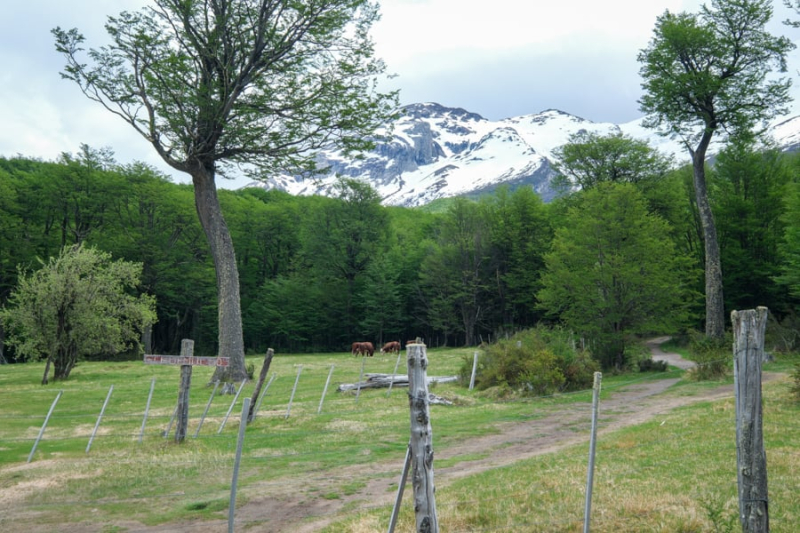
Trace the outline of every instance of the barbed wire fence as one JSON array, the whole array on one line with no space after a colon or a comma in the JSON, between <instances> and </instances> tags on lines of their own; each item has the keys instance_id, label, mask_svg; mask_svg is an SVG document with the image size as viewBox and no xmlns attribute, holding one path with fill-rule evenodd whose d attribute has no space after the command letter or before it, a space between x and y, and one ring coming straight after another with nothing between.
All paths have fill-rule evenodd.
<instances>
[{"instance_id":1,"label":"barbed wire fence","mask_svg":"<svg viewBox=\"0 0 800 533\"><path fill-rule=\"evenodd\" d=\"M273 479L260 481L258 486L266 492L279 491L285 486L282 475L290 475L295 465L306 460L318 464L330 464L347 452L362 453L365 447L358 444L320 449L303 449L302 442L309 436L333 443L342 441L352 434L352 428L333 424L311 430L303 428L303 421L322 415L331 419L370 415L370 408L356 401L354 394L325 395L324 391L304 388L299 368L296 375L273 376L261 399L269 397L268 405L256 415L260 421L284 421L285 426L251 429L255 431L275 430L298 445L290 451L269 449L268 435L261 435L253 447L247 445L254 435L244 433L245 451L239 450L242 415L234 415L227 430L209 422L220 422L236 403L219 402L209 408L204 399L195 400L191 419L198 432L188 439L210 442L222 452L199 456L195 453L148 456L148 466L163 475L180 477L180 469L202 469L211 479L230 481L227 489L195 485L176 491L154 494L147 488L129 498L100 497L87 501L49 500L46 494L34 495L14 504L16 509L25 508L32 511L62 508L66 505L95 506L134 503L142 505L229 500L229 532L234 524L242 530L258 530L264 519L235 519L235 475L239 454L244 468L283 463L276 471ZM0 413L0 425L22 420L29 423L24 435L0 438L0 447L19 449L22 444L32 444L30 456L35 464L36 440L39 453L51 453L77 441L95 443L94 449L87 444L85 458L73 459L81 471L100 470L110 465L141 464L141 435L146 435L145 447L166 438L172 411L163 407L148 413L144 433L140 428L149 389L154 386L161 396L175 396L175 383L152 383L149 379L140 383L112 384L94 384L81 387L79 394L99 399L96 405L87 401L78 408L59 409L53 398L77 392L32 388L23 392L32 398L31 402L43 406L41 415L20 415ZM572 513L543 521L531 520L523 516L510 516L506 524L481 526L471 524L468 529L442 528L450 532L542 531L563 530L584 524L583 508L575 508ZM510 498L533 499L546 493L547 488L527 487L494 496L453 500L441 492L437 504L442 523L457 510L469 507L477 510L501 505ZM585 437L566 452L570 457L585 456L591 433L591 401L572 404L571 409L586 419L572 428ZM702 463L705 454L688 452L678 457L652 458L646 466L629 466L626 471L617 471L614 475L634 477L663 466L692 461ZM402 460L407 448L407 437L387 438L372 444L373 454L396 458L398 478L402 470ZM108 405L112 392L122 387L142 389L141 407ZM408 427L406 419L371 421L368 430L371 435L400 435ZM657 379L653 374L603 386L604 392L609 393ZM330 473L322 469L305 473L308 483L323 486L330 482ZM536 397L536 401L582 395L588 397L593 389ZM321 365L311 369L307 364L302 373L321 372L330 379L334 369ZM781 454L792 455L793 450L780 449L769 452L773 459L781 460ZM733 412L721 416L720 425L735 425ZM47 415L60 424L56 427L37 426ZM646 448L651 443L640 443L628 447L628 452ZM386 508L386 503L363 507L364 512ZM393 401L407 402L406 393L401 389ZM717 365L730 359L699 363ZM595 475L595 480L602 480L603 472L601 468ZM205 429L199 411L208 416ZM726 444L735 454L735 442ZM375 389L374 394L384 397L384 391ZM149 529L127 528L130 533ZM303 400L292 402L296 392ZM5 512L0 509L0 525ZM293 421L287 421L290 410ZM319 414L324 401L324 414Z\"/></svg>"}]
</instances>

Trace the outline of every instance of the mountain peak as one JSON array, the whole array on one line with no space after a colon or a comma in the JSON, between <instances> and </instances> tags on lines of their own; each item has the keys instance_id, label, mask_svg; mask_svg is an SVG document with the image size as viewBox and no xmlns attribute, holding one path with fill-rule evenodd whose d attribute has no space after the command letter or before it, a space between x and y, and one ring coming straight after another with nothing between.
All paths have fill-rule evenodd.
<instances>
[{"instance_id":1,"label":"mountain peak","mask_svg":"<svg viewBox=\"0 0 800 533\"><path fill-rule=\"evenodd\" d=\"M476 121L485 121L484 117L476 113L469 112L461 108L453 108L444 106L434 102L429 102L425 103L417 103L406 105L401 108L405 117L415 119L426 118L445 117L459 120Z\"/></svg>"},{"instance_id":2,"label":"mountain peak","mask_svg":"<svg viewBox=\"0 0 800 533\"><path fill-rule=\"evenodd\" d=\"M319 166L331 168L329 173L314 180L301 180L295 176L279 175L249 186L281 189L293 194L329 194L335 181L341 176L364 180L373 186L387 205L419 206L439 198L491 191L502 184L513 188L527 186L532 188L547 202L555 196L550 186L556 149L567 143L572 135L584 131L599 135L622 134L649 142L651 146L679 161L688 160L688 153L679 141L659 136L653 131L642 128L639 120L619 125L608 123L595 123L557 109L547 109L538 113L492 121L461 108L450 108L434 102L412 104L402 107L403 113L394 123L392 139L377 144L376 148L359 159L345 158L341 153L331 150L319 153ZM771 129L779 146L788 148L800 146L800 116L785 121Z\"/></svg>"}]
</instances>

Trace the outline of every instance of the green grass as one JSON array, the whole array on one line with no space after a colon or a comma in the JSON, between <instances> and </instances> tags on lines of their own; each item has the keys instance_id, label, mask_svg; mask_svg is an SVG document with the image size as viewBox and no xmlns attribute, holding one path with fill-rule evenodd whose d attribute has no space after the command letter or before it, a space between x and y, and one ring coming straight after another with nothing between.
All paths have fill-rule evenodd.
<instances>
[{"instance_id":1,"label":"green grass","mask_svg":"<svg viewBox=\"0 0 800 533\"><path fill-rule=\"evenodd\" d=\"M715 402L704 402L676 410L644 424L627 428L599 438L593 487L592 532L722 532L731 523L738 532L734 400ZM451 532L490 531L582 532L588 445L581 445L462 479L444 487L437 486L436 498L437 514L442 530ZM800 502L797 497L800 484L797 472L800 467L800 426L797 422L800 406L787 398L787 382L766 384L764 388L765 419L764 432L768 459L771 532L794 533L800 520ZM385 506L339 522L323 530L330 533L343 531L378 532L392 509ZM401 510L397 531L409 531L415 528L410 491Z\"/></svg>"},{"instance_id":2,"label":"green grass","mask_svg":"<svg viewBox=\"0 0 800 533\"><path fill-rule=\"evenodd\" d=\"M226 519L230 485L242 399L252 395L254 383L247 383L223 431L217 432L234 396L215 396L198 438L192 438L213 388L206 386L213 370L199 367L193 369L188 437L181 446L163 437L178 395L179 368L131 362L79 364L68 381L40 386L43 364L6 365L0 368L0 492L12 497L0 512L0 529L18 530L32 515L39 526L88 521L114 532L118 521L151 525L195 519ZM238 505L262 496L262 488L298 478L308 479L305 498L338 499L359 494L371 464L393 462L401 465L408 442L409 413L406 389L395 388L389 398L385 389L340 393L336 385L358 381L362 361L347 354L276 355L269 373L277 376L265 395L257 418L247 429L239 478ZM624 525L646 515L674 526L690 507L700 524L709 524L699 501L729 503L729 478L710 474L728 466L710 465L700 473L708 482L703 490L689 481L698 467L680 464L693 449L716 464L716 453L704 448L702 427L714 435L733 429L727 407L720 427L712 425L721 408L716 404L699 406L697 414L669 415L663 427L657 423L615 434L600 444L596 490L598 508L621 515ZM585 446L466 479L437 490L441 521L447 519L447 531L505 527L503 513L530 521L527 531L557 531L534 525L552 520L567 521L562 531L573 531L585 476ZM465 439L498 432L498 424L541 418L566 405L590 402L592 391L510 401L493 400L491 392L470 391L456 384L437 384L431 392L454 401L456 406L431 406L435 445L445 447ZM772 428L768 437L782 450L769 465L771 498L799 487L788 473L797 472L797 405L783 403L775 388L765 402ZM473 349L430 349L428 375L456 375L465 356L471 359ZM621 510L614 494L629 492L632 500L650 493L666 498L660 486L689 491L690 504L668 498L654 510L641 501ZM358 515L328 531L382 531L391 510L382 509ZM641 381L680 377L674 372L604 376L601 398ZM64 391L30 465L26 461L49 408L60 390ZM388 373L394 369L395 357L376 356L365 361L365 372ZM110 385L115 387L89 454L85 449ZM156 385L142 443L138 441L150 384L155 377ZM352 472L352 479L333 488L327 482L330 472ZM799 519L797 508L776 502L776 516ZM316 414L331 364L336 365L321 414ZM692 395L708 385L682 382L676 393ZM300 364L302 369L290 416L286 418L288 402ZM482 457L480 453L440 462L441 468ZM730 462L730 445L718 452L721 463ZM263 357L247 357L259 372ZM665 429L676 432L681 438L664 438ZM662 481L654 488L649 473ZM661 478L675 476L679 479L669 484ZM406 509L403 515L406 524L413 512ZM370 521L380 524L369 530Z\"/></svg>"}]
</instances>

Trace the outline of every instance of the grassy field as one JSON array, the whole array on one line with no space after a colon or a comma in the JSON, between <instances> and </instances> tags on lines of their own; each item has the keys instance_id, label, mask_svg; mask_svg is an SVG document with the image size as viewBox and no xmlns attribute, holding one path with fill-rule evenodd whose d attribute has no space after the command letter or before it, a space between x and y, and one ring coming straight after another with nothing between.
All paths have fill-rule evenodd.
<instances>
[{"instance_id":1,"label":"grassy field","mask_svg":"<svg viewBox=\"0 0 800 533\"><path fill-rule=\"evenodd\" d=\"M0 530L24 530L21 524L36 525L41 532L65 523L82 523L90 531L136 531L136 526L226 519L241 400L252 395L254 383L247 383L224 428L219 430L234 396L216 396L197 438L193 438L213 387L206 386L213 370L194 368L188 438L181 446L163 436L176 402L179 368L127 363L81 363L67 382L39 386L43 364L0 366ZM336 392L337 384L357 382L362 362L348 354L275 356L270 373L277 376L264 397L257 419L247 428L236 509L274 492L295 490L305 500L350 500L364 489L369 472L378 464L397 464L390 477L398 478L408 439L408 405L405 389L364 390L360 394ZM604 435L598 444L592 531L623 531L692 532L737 530L733 400L724 400L685 407L644 424ZM582 426L574 430L586 436L586 443L457 480L437 489L437 506L441 531L581 531L589 432ZM431 406L436 450L480 436L498 433L503 423L536 420L566 407L585 408L591 398L591 390L541 399L507 400L452 384L439 384L431 391L456 403L452 406ZM788 398L788 381L780 380L764 385L765 437L767 444L772 532L794 532L800 520L800 427L797 404ZM359 511L360 505L345 505L342 520L326 527L325 531L385 532L392 506ZM429 375L455 375L464 359L472 359L472 349L429 349ZM603 398L641 381L674 378L682 374L675 372L604 377ZM34 441L57 393L64 390L31 463L26 463ZM366 360L365 372L390 373L394 369L395 357L377 356ZM413 531L410 482L397 531ZM85 449L110 386L115 386L90 452ZM710 385L681 382L670 394L699 395ZM151 380L157 382L142 442L138 441ZM268 531L257 518L245 519L242 530ZM335 369L321 412L317 413L331 365ZM285 416L299 368L301 374L289 417ZM346 482L330 483L342 471L350 472ZM262 357L247 358L259 373ZM438 464L442 468L470 458L462 457Z\"/></svg>"}]
</instances>

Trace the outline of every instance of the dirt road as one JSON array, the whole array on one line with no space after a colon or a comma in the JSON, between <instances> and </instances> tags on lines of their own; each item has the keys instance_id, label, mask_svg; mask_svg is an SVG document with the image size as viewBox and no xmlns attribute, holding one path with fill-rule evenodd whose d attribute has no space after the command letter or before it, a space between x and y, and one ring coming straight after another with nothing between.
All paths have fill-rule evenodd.
<instances>
[{"instance_id":1,"label":"dirt road","mask_svg":"<svg viewBox=\"0 0 800 533\"><path fill-rule=\"evenodd\" d=\"M459 462L447 467L435 467L436 484L438 491L457 479L520 461L532 457L553 452L586 441L591 421L590 405L561 407L545 417L525 422L517 422L500 425L498 433L471 439L436 449L436 459L441 461L459 457L481 456L485 458ZM333 521L342 510L362 509L393 504L396 494L392 487L398 480L402 467L402 459L395 463L370 465L370 482L356 494L333 500L298 498L295 489L302 489L302 480L291 482L292 488L280 496L274 496L252 501L237 511L237 517L244 522L270 519L261 526L250 527L248 531L264 533L314 533ZM615 391L610 398L603 400L599 425L600 434L641 423L680 406L711 399L718 399L733 396L733 386L723 386L692 396L681 396L667 392L680 378L653 381L642 381ZM654 359L666 361L677 368L688 369L695 365L678 354L663 352L659 345L669 339L664 337L648 341ZM340 487L352 479L352 471L331 472L329 479L331 487Z\"/></svg>"}]
</instances>

